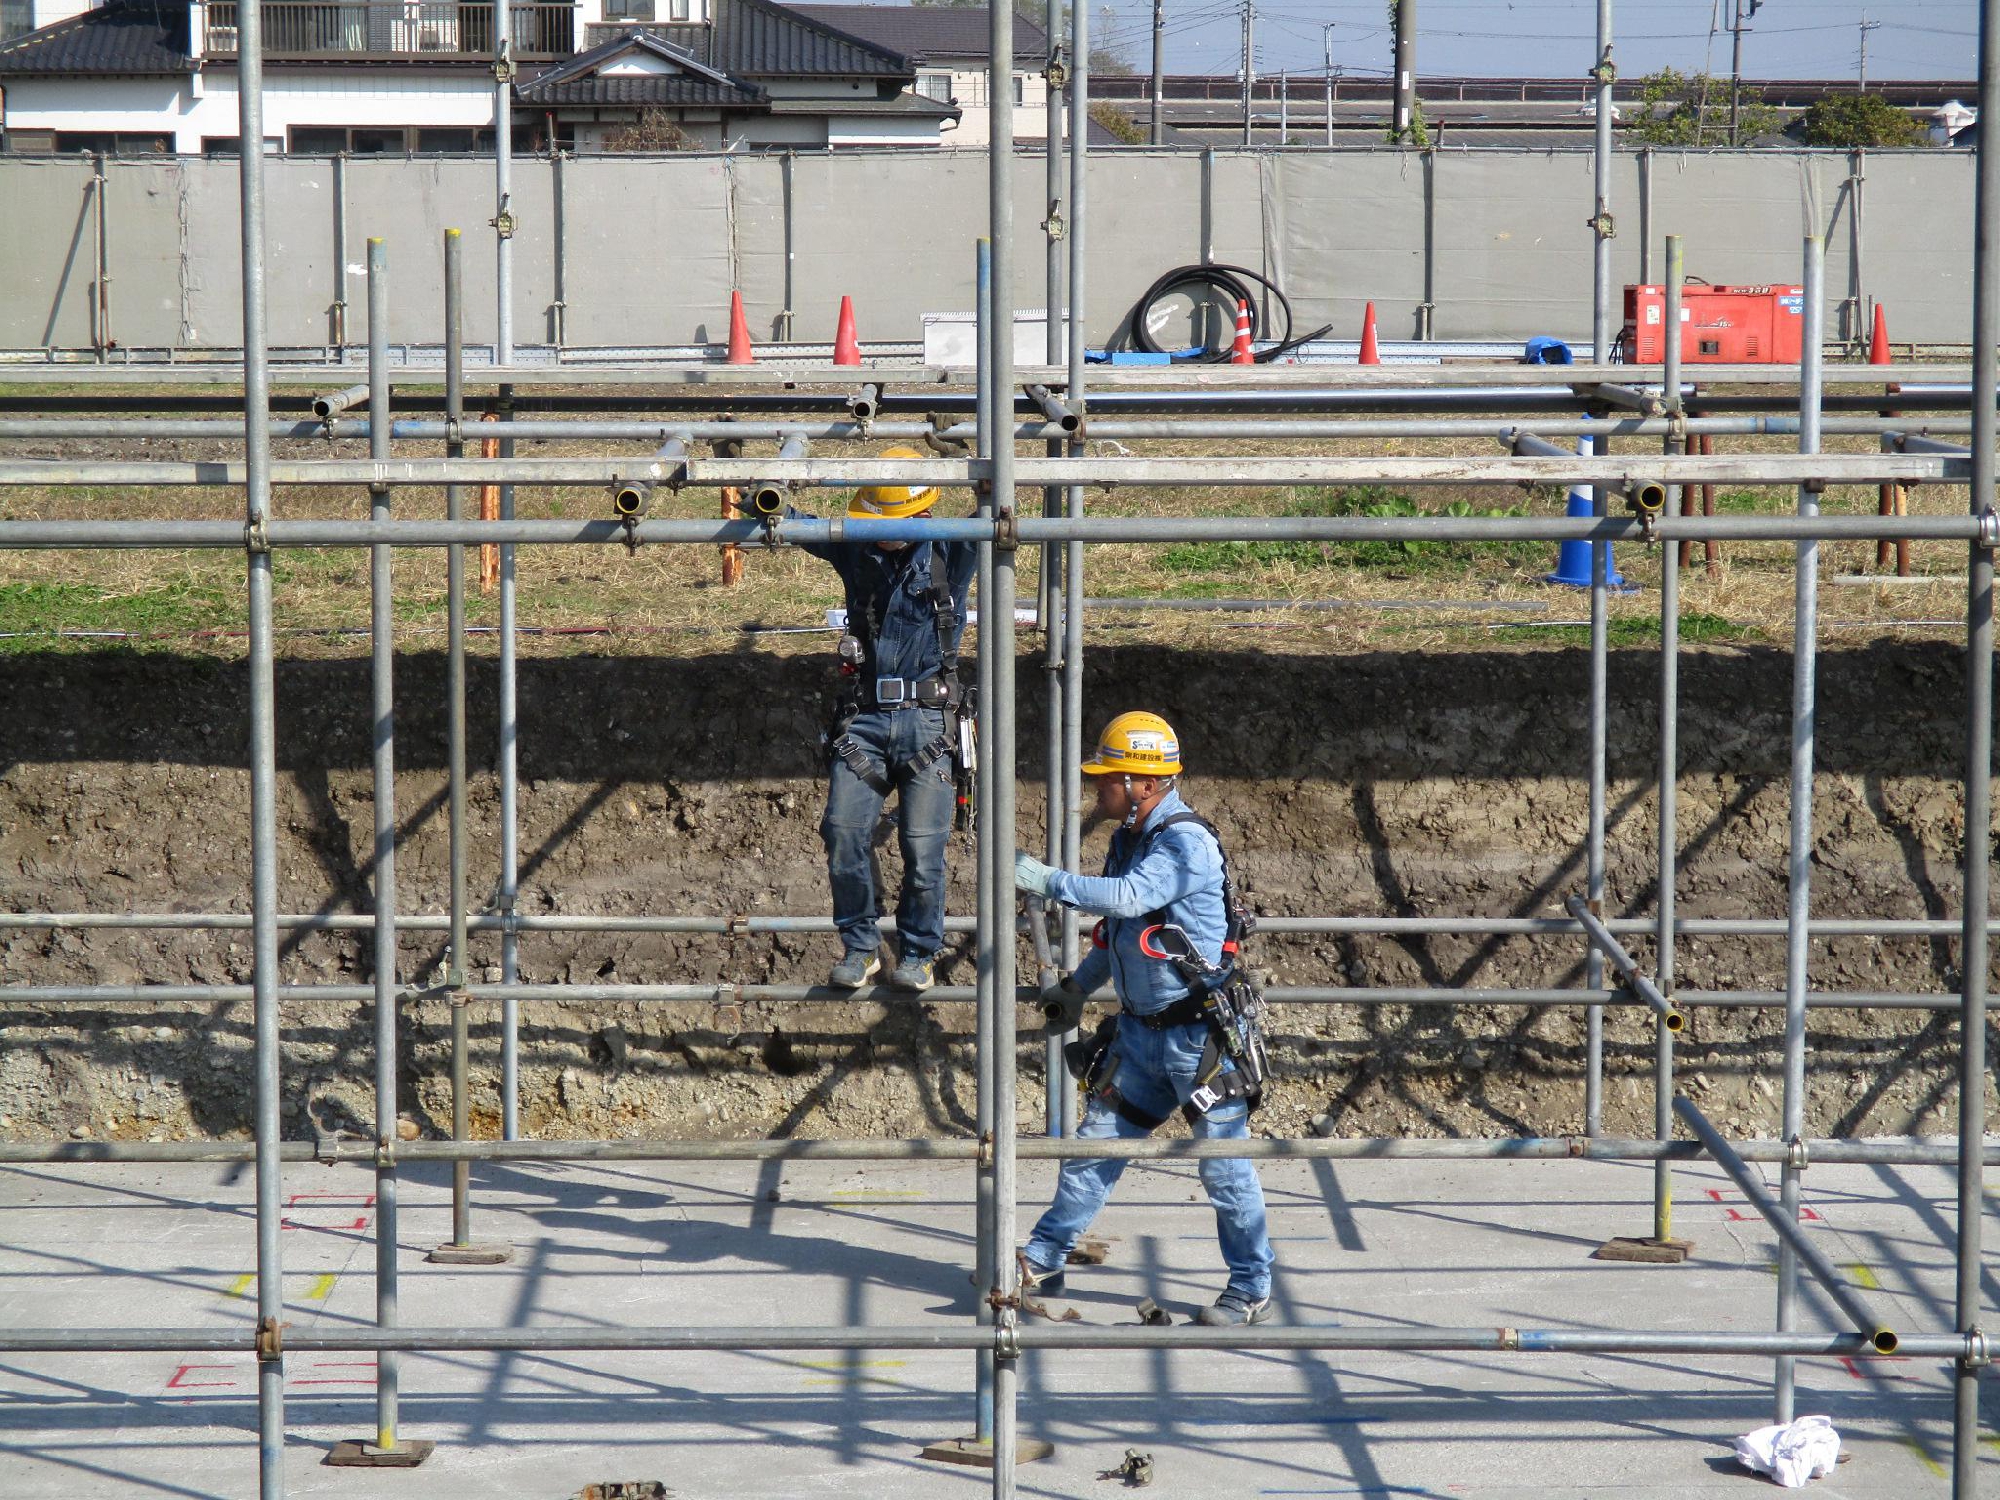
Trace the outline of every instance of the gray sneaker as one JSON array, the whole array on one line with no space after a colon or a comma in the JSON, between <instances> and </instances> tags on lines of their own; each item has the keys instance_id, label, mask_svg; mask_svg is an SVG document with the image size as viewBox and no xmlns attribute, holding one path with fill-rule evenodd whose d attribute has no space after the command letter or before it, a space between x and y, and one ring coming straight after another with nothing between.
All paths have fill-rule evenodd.
<instances>
[{"instance_id":1,"label":"gray sneaker","mask_svg":"<svg viewBox=\"0 0 2000 1500\"><path fill-rule=\"evenodd\" d=\"M829 987L851 990L860 988L879 972L880 964L878 956L873 951L851 950L831 969L828 978Z\"/></svg>"},{"instance_id":2,"label":"gray sneaker","mask_svg":"<svg viewBox=\"0 0 2000 1500\"><path fill-rule=\"evenodd\" d=\"M928 957L905 957L897 965L890 977L889 984L897 990L918 993L926 991L934 985L934 958Z\"/></svg>"},{"instance_id":3,"label":"gray sneaker","mask_svg":"<svg viewBox=\"0 0 2000 1500\"><path fill-rule=\"evenodd\" d=\"M1224 1291L1214 1304L1199 1311L1194 1320L1198 1325L1212 1327L1227 1327L1262 1324L1272 1317L1272 1303L1270 1297L1253 1300L1230 1288Z\"/></svg>"}]
</instances>

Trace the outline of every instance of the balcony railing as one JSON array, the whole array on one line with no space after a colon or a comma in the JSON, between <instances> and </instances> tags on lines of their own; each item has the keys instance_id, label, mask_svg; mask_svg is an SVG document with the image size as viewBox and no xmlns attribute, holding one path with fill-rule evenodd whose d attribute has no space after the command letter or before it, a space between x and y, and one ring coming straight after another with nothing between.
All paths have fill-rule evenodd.
<instances>
[{"instance_id":1,"label":"balcony railing","mask_svg":"<svg viewBox=\"0 0 2000 1500\"><path fill-rule=\"evenodd\" d=\"M353 58L490 58L494 49L495 5L477 0L265 0L261 7L263 52L267 57L308 59ZM565 57L574 51L574 4L566 0L527 0L509 5L513 52L517 59ZM238 52L238 0L212 0L206 5L205 48L208 56L228 56Z\"/></svg>"}]
</instances>

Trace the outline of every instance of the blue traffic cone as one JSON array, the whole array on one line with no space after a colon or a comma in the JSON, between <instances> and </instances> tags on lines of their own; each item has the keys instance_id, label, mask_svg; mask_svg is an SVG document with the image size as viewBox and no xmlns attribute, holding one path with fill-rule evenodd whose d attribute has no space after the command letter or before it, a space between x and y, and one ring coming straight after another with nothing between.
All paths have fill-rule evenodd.
<instances>
[{"instance_id":1,"label":"blue traffic cone","mask_svg":"<svg viewBox=\"0 0 2000 1500\"><path fill-rule=\"evenodd\" d=\"M1549 584L1586 588L1592 585L1592 543L1582 540L1561 541L1557 569L1543 578ZM1567 496L1566 515L1571 518L1594 516L1593 497L1587 488L1572 487ZM1637 586L1632 585L1617 571L1610 545L1606 544L1606 588L1616 591L1634 591ZM1578 440L1578 454L1588 457L1593 451L1592 439L1586 435Z\"/></svg>"}]
</instances>

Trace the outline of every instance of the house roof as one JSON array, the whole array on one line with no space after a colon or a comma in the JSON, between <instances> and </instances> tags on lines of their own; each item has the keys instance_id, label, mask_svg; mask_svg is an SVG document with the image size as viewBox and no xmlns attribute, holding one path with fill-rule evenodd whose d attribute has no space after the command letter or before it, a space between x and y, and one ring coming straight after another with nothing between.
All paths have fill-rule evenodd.
<instances>
[{"instance_id":1,"label":"house roof","mask_svg":"<svg viewBox=\"0 0 2000 1500\"><path fill-rule=\"evenodd\" d=\"M0 46L0 76L67 75L162 76L193 72L195 65L189 54L187 27L189 8L184 4L123 3L113 0L108 4L27 34Z\"/></svg>"},{"instance_id":2,"label":"house roof","mask_svg":"<svg viewBox=\"0 0 2000 1500\"><path fill-rule=\"evenodd\" d=\"M925 7L900 5L836 4L798 4L789 8L814 20L917 62L968 59L984 61L989 55L990 23L986 7ZM1041 26L1017 12L1014 17L1014 46L1017 58L1044 57L1048 50L1048 36Z\"/></svg>"},{"instance_id":3,"label":"house roof","mask_svg":"<svg viewBox=\"0 0 2000 1500\"><path fill-rule=\"evenodd\" d=\"M543 105L577 105L693 107L737 107L761 104L763 91L728 77L658 37L641 31L616 36L516 86L516 95L525 103ZM641 52L670 66L671 72L605 74L607 65Z\"/></svg>"},{"instance_id":4,"label":"house roof","mask_svg":"<svg viewBox=\"0 0 2000 1500\"><path fill-rule=\"evenodd\" d=\"M853 99L794 98L782 97L770 99L768 107L771 115L824 115L841 117L905 117L957 120L962 112L957 106L906 92L886 97L857 97Z\"/></svg>"},{"instance_id":5,"label":"house roof","mask_svg":"<svg viewBox=\"0 0 2000 1500\"><path fill-rule=\"evenodd\" d=\"M900 54L769 0L716 0L713 23L652 24L643 29L717 69L738 78L857 77L904 81L912 77L912 68Z\"/></svg>"}]
</instances>

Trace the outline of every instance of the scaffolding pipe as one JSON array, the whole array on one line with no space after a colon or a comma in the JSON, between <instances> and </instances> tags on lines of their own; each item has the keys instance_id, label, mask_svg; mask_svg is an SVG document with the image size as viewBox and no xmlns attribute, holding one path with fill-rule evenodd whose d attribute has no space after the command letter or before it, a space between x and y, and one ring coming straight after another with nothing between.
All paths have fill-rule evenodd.
<instances>
[{"instance_id":1,"label":"scaffolding pipe","mask_svg":"<svg viewBox=\"0 0 2000 1500\"><path fill-rule=\"evenodd\" d=\"M273 547L304 548L395 546L446 547L456 543L563 545L645 544L740 545L763 542L885 542L980 541L993 536L992 524L979 519L892 520L800 517L761 524L751 520L545 521L281 521L269 523L264 539ZM1642 535L1637 520L1547 517L1271 517L1240 520L1099 516L1076 520L1029 517L1013 522L1013 539L1030 544L1053 540L1174 542L1228 539L1230 529L1258 540L1357 541L1618 541ZM1979 519L1971 516L1882 516L1872 515L1801 517L1781 515L1662 519L1653 530L1661 539L1869 541L1879 537L1966 541L1979 536ZM242 527L227 521L0 521L0 550L220 549L242 545Z\"/></svg>"},{"instance_id":2,"label":"scaffolding pipe","mask_svg":"<svg viewBox=\"0 0 2000 1500\"><path fill-rule=\"evenodd\" d=\"M469 948L467 917L466 749L467 725L464 549L462 545L447 549L448 623L448 728L447 763L449 843L449 930L445 983L452 992L451 1109L453 1138L469 1137L469 1046L467 1004L463 996ZM462 247L458 229L445 231L444 263L447 400L448 419L455 428L463 428ZM470 1244L469 1168L464 1163L454 1165L452 1184L452 1245L463 1248ZM453 522L462 518L464 487L447 488L447 515ZM453 440L446 449L449 458L462 455L463 441Z\"/></svg>"},{"instance_id":3,"label":"scaffolding pipe","mask_svg":"<svg viewBox=\"0 0 2000 1500\"><path fill-rule=\"evenodd\" d=\"M1655 982L1670 1004L1675 990L1677 881L1678 681L1679 655L1679 548L1667 545L1660 550L1661 677L1659 719L1657 924L1655 934ZM1663 370L1669 420L1683 420L1681 311L1683 302L1684 252L1680 236L1666 236L1665 344ZM1655 1021L1655 1133L1663 1143L1673 1135L1674 1030L1660 1016ZM1663 1160L1654 1168L1654 1242L1663 1246L1672 1241L1672 1178ZM1645 185L1650 188L1650 154L1641 155ZM1671 453L1681 440L1670 432L1664 439L1664 451ZM1668 513L1679 512L1670 494L1662 508Z\"/></svg>"},{"instance_id":4,"label":"scaffolding pipe","mask_svg":"<svg viewBox=\"0 0 2000 1500\"><path fill-rule=\"evenodd\" d=\"M1091 73L1087 6L1070 6L1070 205L1067 305L1066 309L1067 403L1081 431L1086 420L1088 187ZM1083 658L1085 549L1081 541L1069 540L1064 548L1062 739L1062 845L1060 866L1080 874L1083 736L1082 669ZM1065 972L1073 970L1080 958L1080 917L1073 908L1063 907L1061 960ZM1079 1125L1079 1094L1066 1082L1062 1090L1062 1134L1073 1137ZM1081 520L1086 509L1082 487L1065 487L1063 511L1070 520ZM1079 435L1066 446L1069 458L1082 457L1086 449ZM1065 1046L1077 1039L1074 1028L1059 1039Z\"/></svg>"},{"instance_id":5,"label":"scaffolding pipe","mask_svg":"<svg viewBox=\"0 0 2000 1500\"><path fill-rule=\"evenodd\" d=\"M240 229L239 243L244 351L243 390L243 446L248 654L248 739L255 1092L254 1184L257 1327L260 1334L276 1334L285 1315L279 1205L282 1201L280 1035L278 995L276 760L272 552L259 542L271 510L265 244L265 179L261 6L248 6L239 18L238 86ZM262 1338L257 1343L259 1500L284 1500L285 1372L280 1346Z\"/></svg>"},{"instance_id":6,"label":"scaffolding pipe","mask_svg":"<svg viewBox=\"0 0 2000 1500\"><path fill-rule=\"evenodd\" d=\"M994 787L1000 774L993 760L988 729L994 711L994 652L990 648L990 602L995 583L991 532L977 547L977 601L981 614L977 659L978 712L974 828L976 926L974 941L975 1130L981 1143L991 1141L995 1126L994 1070L997 1007L992 959L999 916L991 846L996 835L993 809ZM975 246L976 336L980 359L977 453L984 459L993 453L999 421L990 349L994 326L992 241L982 237ZM991 1327L995 1309L986 1294L998 1277L995 1233L996 1203L990 1157L982 1152L975 1174L974 1288L976 1293L975 1326ZM994 1441L996 1377L992 1353L983 1349L975 1361L973 1441L988 1446ZM979 518L990 525L995 500L990 483L975 491Z\"/></svg>"},{"instance_id":7,"label":"scaffolding pipe","mask_svg":"<svg viewBox=\"0 0 2000 1500\"><path fill-rule=\"evenodd\" d=\"M1203 1160L1208 1159L1305 1160L1696 1162L1705 1149L1699 1141L1577 1136L1501 1138L1273 1138L1211 1139L1127 1138L1088 1140L1026 1136L1019 1142L1021 1159ZM547 1163L662 1161L724 1162L817 1161L859 1162L914 1161L983 1164L988 1154L978 1139L926 1137L911 1139L791 1138L752 1140L655 1139L397 1142L391 1154L402 1163L458 1162ZM252 1141L133 1142L0 1142L0 1164L229 1163L252 1160L258 1147ZM1955 1138L1912 1138L1890 1141L1815 1140L1802 1147L1814 1162L1829 1165L1956 1166L1959 1152ZM364 1166L376 1161L383 1148L363 1140L326 1136L313 1141L280 1142L278 1156L285 1162ZM1746 1161L1776 1165L1800 1150L1784 1140L1739 1142L1736 1153ZM2000 1139L1971 1153L1986 1165L2000 1165Z\"/></svg>"},{"instance_id":8,"label":"scaffolding pipe","mask_svg":"<svg viewBox=\"0 0 2000 1500\"><path fill-rule=\"evenodd\" d=\"M1024 390L1041 414L1046 425L1057 429L1054 434L1047 434L1051 439L1072 437L1079 431L1081 423L1077 413L1050 391L1046 385L1028 383ZM1053 351L1053 347L1061 342L1061 324L1052 316L1048 342L1052 347L1052 363L1060 356L1059 351Z\"/></svg>"},{"instance_id":9,"label":"scaffolding pipe","mask_svg":"<svg viewBox=\"0 0 2000 1500\"><path fill-rule=\"evenodd\" d=\"M1666 488L1660 481L1645 479L1636 479L1600 487L1608 494L1616 494L1635 515L1658 516L1665 506ZM1501 435L1501 440L1515 456L1566 459L1575 456L1569 448L1556 444L1523 429L1511 428Z\"/></svg>"},{"instance_id":10,"label":"scaffolding pipe","mask_svg":"<svg viewBox=\"0 0 2000 1500\"><path fill-rule=\"evenodd\" d=\"M1612 965L1668 1032L1677 1033L1684 1027L1685 1017L1644 974L1631 956L1597 918L1583 898L1573 895L1566 902L1567 909L1582 925L1594 947L1611 960Z\"/></svg>"},{"instance_id":11,"label":"scaffolding pipe","mask_svg":"<svg viewBox=\"0 0 2000 1500\"><path fill-rule=\"evenodd\" d=\"M1993 1345L1977 1331L1981 1311L1982 1225L1987 1208L1983 1175L1973 1143L1983 1141L1986 1124L1988 967L1990 963L1991 788L1994 632L1994 543L2000 536L1995 514L1996 434L1994 422L1981 419L1974 428L1969 508L1985 529L1968 551L1963 883L1958 1127L1956 1280L1953 1325L1967 1340L1953 1370L1952 1500L1975 1500L1980 1486L1980 1386ZM2000 346L2000 152L1981 147L1976 172L1973 344L1973 410L1989 413L2000 396L1995 357ZM1979 105L2000 120L2000 0L1984 0L1980 8Z\"/></svg>"},{"instance_id":12,"label":"scaffolding pipe","mask_svg":"<svg viewBox=\"0 0 2000 1500\"><path fill-rule=\"evenodd\" d=\"M745 506L752 515L762 518L776 517L782 513L792 493L794 482L788 478L755 480L745 491ZM802 434L794 432L785 437L777 456L779 462L797 462L808 458L809 440Z\"/></svg>"},{"instance_id":13,"label":"scaffolding pipe","mask_svg":"<svg viewBox=\"0 0 2000 1500\"><path fill-rule=\"evenodd\" d=\"M1802 1263L1879 1354L1897 1353L1898 1337L1887 1322L1841 1274L1799 1225L1796 1203L1788 1204L1773 1200L1758 1176L1690 1100L1681 1095L1674 1100L1674 1109L1693 1130L1705 1151L1731 1178L1748 1201L1776 1231L1782 1249L1788 1247L1795 1263ZM1791 1172L1798 1152L1787 1151L1783 1166ZM1780 1335L1793 1331L1780 1325Z\"/></svg>"},{"instance_id":14,"label":"scaffolding pipe","mask_svg":"<svg viewBox=\"0 0 2000 1500\"><path fill-rule=\"evenodd\" d=\"M284 1333L285 1348L302 1352L414 1352L626 1351L732 1353L772 1350L858 1349L1005 1352L1036 1350L1366 1351L1688 1355L1759 1358L1781 1350L1800 1357L1879 1358L1869 1340L1859 1335L1543 1329L1506 1327L1444 1327L1360 1328L1338 1324L1209 1328L1183 1325L1168 1329L1134 1324L1090 1327L1030 1324L1003 1332L963 1328L884 1325L780 1328L768 1324L706 1327L411 1327L387 1331L337 1327ZM11 1353L247 1352L252 1342L240 1328L209 1325L177 1328L24 1329L0 1334L0 1351ZM1905 1336L1898 1345L1910 1358L1952 1358L1966 1355L1969 1340L1955 1333Z\"/></svg>"},{"instance_id":15,"label":"scaffolding pipe","mask_svg":"<svg viewBox=\"0 0 2000 1500\"><path fill-rule=\"evenodd\" d=\"M1040 485L1260 488L1365 483L1453 486L1504 484L1615 487L1636 482L1850 485L1968 483L1970 460L1944 455L1864 453L1800 455L1735 453L1710 456L1625 455L1619 458L1288 457L1185 458L1107 457L1024 458L1018 461L1016 482ZM511 459L289 460L271 464L274 485L439 485L454 483L507 483L530 486L607 485L632 473L631 457L576 456ZM742 486L763 482L835 488L871 483L970 489L991 475L982 459L788 458L770 459L690 458L682 481L691 487ZM238 463L45 460L0 461L0 487L229 487L244 483ZM1180 518L1246 530L1272 518ZM1849 517L1851 521L1889 522L1915 518Z\"/></svg>"},{"instance_id":16,"label":"scaffolding pipe","mask_svg":"<svg viewBox=\"0 0 2000 1500\"><path fill-rule=\"evenodd\" d=\"M371 387L364 382L313 397L311 407L313 416L323 422L338 417L352 408L367 405ZM161 423L156 425L165 427L205 429L212 427L224 427L240 432L241 424L216 422L200 424L188 423ZM135 434L149 424L102 423L89 425L100 428L121 427ZM24 428L40 424L21 423ZM95 432L75 435L101 435ZM102 435L119 435L113 432Z\"/></svg>"},{"instance_id":17,"label":"scaffolding pipe","mask_svg":"<svg viewBox=\"0 0 2000 1500\"><path fill-rule=\"evenodd\" d=\"M517 593L517 561L513 543L504 542L499 546L497 699L498 719L499 866L493 905L502 922L501 971L503 984L512 985L519 979L519 936L514 926L520 878L518 745L519 737ZM519 1137L518 1010L511 995L502 999L502 1133L508 1141ZM515 520L515 488L509 483L499 487L499 512L504 524ZM512 387L501 386L497 399L502 421L512 417ZM499 447L503 462L514 455L515 440L501 437Z\"/></svg>"},{"instance_id":18,"label":"scaffolding pipe","mask_svg":"<svg viewBox=\"0 0 2000 1500\"><path fill-rule=\"evenodd\" d=\"M656 484L666 482L671 489L676 483L678 474L688 455L686 441L676 436L664 442L652 456L651 467L655 475L664 470L667 476L664 481L655 478L629 479L620 482L613 488L613 510L619 518L636 519L645 517L651 505Z\"/></svg>"},{"instance_id":19,"label":"scaffolding pipe","mask_svg":"<svg viewBox=\"0 0 2000 1500\"><path fill-rule=\"evenodd\" d=\"M1811 949L1806 924L1810 914L1813 843L1813 784L1817 695L1817 607L1819 543L1810 536L1797 542L1791 722L1786 989L1781 1132L1788 1140L1804 1134L1807 995ZM1814 235L1804 239L1803 359L1800 385L1801 455L1817 453L1820 443L1817 427L1824 332L1824 243ZM1789 1332L1796 1316L1798 1258L1792 1236L1781 1241L1777 1266L1776 1327ZM1795 1369L1791 1360L1781 1356L1775 1364L1774 1421L1785 1424L1794 1420ZM1796 1221L1801 1199L1800 1166L1788 1161L1781 1169L1781 1199L1785 1216ZM1802 521L1818 516L1818 486L1802 483L1797 493L1797 512Z\"/></svg>"},{"instance_id":20,"label":"scaffolding pipe","mask_svg":"<svg viewBox=\"0 0 2000 1500\"><path fill-rule=\"evenodd\" d=\"M373 970L375 1127L378 1140L395 1140L398 1131L398 1005L395 852L396 834L393 661L394 641L393 547L379 544L370 549L372 806L373 810ZM372 236L367 242L367 288L372 459L385 464L389 458L388 290L385 240ZM377 1164L375 1229L376 1323L386 1330L398 1321L398 1178L393 1160ZM383 1451L398 1452L398 1362L385 1354L376 1369L376 1446ZM370 488L372 517L378 525L391 520L391 491L385 484Z\"/></svg>"},{"instance_id":21,"label":"scaffolding pipe","mask_svg":"<svg viewBox=\"0 0 2000 1500\"><path fill-rule=\"evenodd\" d=\"M878 985L855 990L797 984L675 983L645 984L467 984L464 991L475 998L498 998L507 1003L687 1003L713 1005L792 1003L924 1005L974 1002L973 986L935 986L920 996ZM1649 1006L1643 997L1616 992L1593 994L1572 988L1478 988L1269 986L1262 992L1271 1005L1575 1006L1579 1004ZM250 985L0 986L0 1004L16 1006L229 1003L253 999ZM1956 992L1874 991L1809 992L1808 1003L1816 1008L1957 1011L1962 1001ZM1675 997L1676 1008L1780 1008L1786 1003L1783 991L1686 990ZM374 998L369 985L314 984L280 987L281 1002L356 1003ZM404 1000L422 1000L443 992L413 986L399 992ZM1034 1005L1039 993L1031 986L1016 990L1016 1003Z\"/></svg>"}]
</instances>

